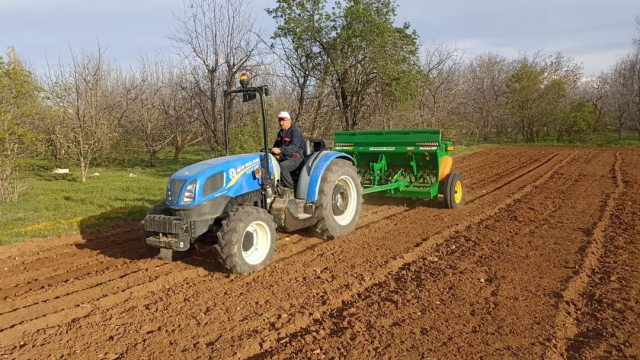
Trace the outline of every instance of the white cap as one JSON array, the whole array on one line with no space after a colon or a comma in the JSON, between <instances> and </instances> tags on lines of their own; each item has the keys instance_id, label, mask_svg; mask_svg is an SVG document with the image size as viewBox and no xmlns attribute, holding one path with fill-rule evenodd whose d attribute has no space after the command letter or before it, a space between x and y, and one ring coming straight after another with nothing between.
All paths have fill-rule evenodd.
<instances>
[{"instance_id":1,"label":"white cap","mask_svg":"<svg viewBox=\"0 0 640 360\"><path fill-rule=\"evenodd\" d=\"M279 119L282 118L286 118L291 119L290 114L286 111L282 111L278 114L277 118Z\"/></svg>"}]
</instances>

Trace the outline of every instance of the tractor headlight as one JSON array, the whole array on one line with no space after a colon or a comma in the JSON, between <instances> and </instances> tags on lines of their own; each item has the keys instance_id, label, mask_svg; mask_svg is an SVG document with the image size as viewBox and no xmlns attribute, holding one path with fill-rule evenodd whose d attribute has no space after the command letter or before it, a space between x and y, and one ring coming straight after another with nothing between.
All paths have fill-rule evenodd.
<instances>
[{"instance_id":1,"label":"tractor headlight","mask_svg":"<svg viewBox=\"0 0 640 360\"><path fill-rule=\"evenodd\" d=\"M166 201L167 203L171 203L172 201L171 186L171 181L169 181L167 186L166 195Z\"/></svg>"},{"instance_id":2,"label":"tractor headlight","mask_svg":"<svg viewBox=\"0 0 640 360\"><path fill-rule=\"evenodd\" d=\"M182 203L185 204L190 203L194 201L195 192L196 188L196 180L192 180L188 185L185 190L182 200Z\"/></svg>"}]
</instances>

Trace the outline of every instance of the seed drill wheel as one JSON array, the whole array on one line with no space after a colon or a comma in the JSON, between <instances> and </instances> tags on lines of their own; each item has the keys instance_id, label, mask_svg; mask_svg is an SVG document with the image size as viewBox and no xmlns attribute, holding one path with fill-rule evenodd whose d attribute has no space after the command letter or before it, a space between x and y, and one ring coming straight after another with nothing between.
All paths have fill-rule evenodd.
<instances>
[{"instance_id":1,"label":"seed drill wheel","mask_svg":"<svg viewBox=\"0 0 640 360\"><path fill-rule=\"evenodd\" d=\"M355 168L351 162L343 159L336 159L331 162L322 176L318 196L316 203L315 217L317 221L315 228L322 238L327 239L336 238L347 234L353 231L356 226L361 212L362 196L362 188L360 184L360 178Z\"/></svg>"},{"instance_id":2,"label":"seed drill wheel","mask_svg":"<svg viewBox=\"0 0 640 360\"><path fill-rule=\"evenodd\" d=\"M176 251L169 249L162 249L150 246L146 243L146 238L158 234L151 232L143 231L142 232L142 246L144 253L147 257L168 261L177 261L188 257L192 250L192 246L186 251ZM160 203L155 205L148 213L148 215L171 215L171 213L165 204Z\"/></svg>"},{"instance_id":3,"label":"seed drill wheel","mask_svg":"<svg viewBox=\"0 0 640 360\"><path fill-rule=\"evenodd\" d=\"M219 243L215 245L220 261L231 273L248 273L264 267L271 261L276 247L276 226L271 215L264 209L251 206L240 207L228 220L223 221L221 230L218 234Z\"/></svg>"},{"instance_id":4,"label":"seed drill wheel","mask_svg":"<svg viewBox=\"0 0 640 360\"><path fill-rule=\"evenodd\" d=\"M447 208L453 209L461 207L464 205L464 179L462 175L454 172L447 175L444 181L442 194L444 198L444 202Z\"/></svg>"}]
</instances>

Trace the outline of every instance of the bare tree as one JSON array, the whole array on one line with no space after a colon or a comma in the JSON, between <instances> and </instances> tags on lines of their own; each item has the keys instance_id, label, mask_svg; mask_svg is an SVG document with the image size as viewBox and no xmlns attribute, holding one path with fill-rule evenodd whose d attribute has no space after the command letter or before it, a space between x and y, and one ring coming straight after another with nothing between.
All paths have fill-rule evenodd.
<instances>
[{"instance_id":1,"label":"bare tree","mask_svg":"<svg viewBox=\"0 0 640 360\"><path fill-rule=\"evenodd\" d=\"M639 37L634 39L634 44L638 47L640 47L640 14L637 14L635 18L636 25L636 29L639 35Z\"/></svg>"},{"instance_id":2,"label":"bare tree","mask_svg":"<svg viewBox=\"0 0 640 360\"><path fill-rule=\"evenodd\" d=\"M129 108L135 87L131 78L112 62L105 60L105 50L99 44L96 51L90 52L83 51L78 54L71 50L71 63L67 65L60 63L57 68L48 70L47 84L49 96L53 106L59 109L62 121L60 128L63 133L64 145L70 158L79 164L81 171L81 182L86 182L87 171L94 159L117 141L117 126L123 119Z\"/></svg>"},{"instance_id":3,"label":"bare tree","mask_svg":"<svg viewBox=\"0 0 640 360\"><path fill-rule=\"evenodd\" d=\"M157 161L157 155L171 140L173 136L170 130L169 120L164 111L163 106L164 99L167 95L167 90L170 86L169 66L165 60L158 57L154 58L142 57L140 61L140 66L137 72L139 86L135 89L136 95L127 117L125 128L129 129L141 143L145 152L150 156L151 166L155 168Z\"/></svg>"},{"instance_id":4,"label":"bare tree","mask_svg":"<svg viewBox=\"0 0 640 360\"><path fill-rule=\"evenodd\" d=\"M607 103L611 94L610 93L608 74L603 72L595 78L587 79L581 82L578 89L580 97L588 99L592 105L596 113L596 120L598 124L603 124L607 115Z\"/></svg>"},{"instance_id":5,"label":"bare tree","mask_svg":"<svg viewBox=\"0 0 640 360\"><path fill-rule=\"evenodd\" d=\"M176 17L178 25L173 34L168 37L176 44L181 55L191 69L192 86L189 90L193 91L192 100L198 109L199 117L206 131L205 135L210 147L214 149L221 139L219 130L220 124L220 97L223 88L231 86L238 72L246 66L254 56L258 46L258 41L253 32L254 20L249 10L249 2L245 0L185 0L183 14Z\"/></svg>"},{"instance_id":6,"label":"bare tree","mask_svg":"<svg viewBox=\"0 0 640 360\"><path fill-rule=\"evenodd\" d=\"M509 63L506 58L491 53L487 53L473 58L467 67L463 80L465 90L464 99L465 114L468 116L470 125L475 133L475 143L481 134L484 141L489 141L491 134L495 131L499 132L504 130L504 124L506 120L506 98L507 90L505 84L511 72Z\"/></svg>"},{"instance_id":7,"label":"bare tree","mask_svg":"<svg viewBox=\"0 0 640 360\"><path fill-rule=\"evenodd\" d=\"M202 126L199 126L197 112L197 107L190 95L184 90L189 88L188 83L190 79L189 74L183 69L174 67L169 68L166 77L166 82L164 86L164 95L161 99L162 111L168 122L168 129L172 135L171 140L174 150L174 160L178 160L181 152L189 146L202 140L204 136L202 134Z\"/></svg>"},{"instance_id":8,"label":"bare tree","mask_svg":"<svg viewBox=\"0 0 640 360\"><path fill-rule=\"evenodd\" d=\"M629 93L631 98L631 102L633 106L633 110L631 118L635 130L640 138L640 45L638 45L634 51L628 57L625 74L629 77L630 86Z\"/></svg>"},{"instance_id":9,"label":"bare tree","mask_svg":"<svg viewBox=\"0 0 640 360\"><path fill-rule=\"evenodd\" d=\"M422 99L420 103L420 113L423 127L429 127L446 128L451 125L453 110L460 100L460 95L462 87L463 53L458 49L449 47L441 44L437 44L428 48L422 63L422 67L429 80L425 87Z\"/></svg>"},{"instance_id":10,"label":"bare tree","mask_svg":"<svg viewBox=\"0 0 640 360\"><path fill-rule=\"evenodd\" d=\"M610 88L610 94L608 104L611 114L611 120L618 133L620 139L625 128L631 126L637 133L640 138L640 38L634 39L635 49L621 59L617 61L608 74L608 81ZM640 15L636 15L636 21L637 29L640 34Z\"/></svg>"},{"instance_id":11,"label":"bare tree","mask_svg":"<svg viewBox=\"0 0 640 360\"><path fill-rule=\"evenodd\" d=\"M627 75L625 61L620 61L612 67L608 80L608 86L610 90L610 96L606 104L610 118L612 124L618 133L620 140L622 137L622 133L628 122L628 120L631 110L631 95L629 91L631 87L631 80Z\"/></svg>"}]
</instances>

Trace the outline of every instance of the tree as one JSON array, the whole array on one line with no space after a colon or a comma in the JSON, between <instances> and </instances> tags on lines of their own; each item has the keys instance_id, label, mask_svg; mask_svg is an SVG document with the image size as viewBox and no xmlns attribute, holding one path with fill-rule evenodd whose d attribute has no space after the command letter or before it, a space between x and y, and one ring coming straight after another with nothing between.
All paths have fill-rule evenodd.
<instances>
[{"instance_id":1,"label":"tree","mask_svg":"<svg viewBox=\"0 0 640 360\"><path fill-rule=\"evenodd\" d=\"M219 145L221 138L220 133L220 99L223 88L234 86L237 73L248 65L255 56L258 49L258 41L253 31L255 22L249 10L249 2L245 0L185 0L183 15L176 18L178 25L173 34L169 37L177 46L183 58L189 66L192 79L190 90L193 102L197 106L199 118L205 130L205 136L212 151Z\"/></svg>"},{"instance_id":2,"label":"tree","mask_svg":"<svg viewBox=\"0 0 640 360\"><path fill-rule=\"evenodd\" d=\"M636 25L636 29L639 35L640 36L640 14L637 14L635 18ZM640 38L638 37L633 40L636 47L640 47Z\"/></svg>"},{"instance_id":3,"label":"tree","mask_svg":"<svg viewBox=\"0 0 640 360\"><path fill-rule=\"evenodd\" d=\"M631 117L634 128L638 136L640 137L640 44L638 44L635 49L628 57L626 64L626 69L625 74L629 77L630 87L629 89L630 93L631 102L633 106L633 115Z\"/></svg>"},{"instance_id":4,"label":"tree","mask_svg":"<svg viewBox=\"0 0 640 360\"><path fill-rule=\"evenodd\" d=\"M150 156L151 166L155 167L157 163L157 154L174 138L171 132L170 119L165 112L163 106L167 92L170 88L169 77L169 69L167 63L158 58L154 59L141 58L138 73L138 86L135 91L136 95L127 117L128 121L126 125L141 143L145 152Z\"/></svg>"},{"instance_id":5,"label":"tree","mask_svg":"<svg viewBox=\"0 0 640 360\"><path fill-rule=\"evenodd\" d=\"M162 110L168 122L169 130L172 136L171 140L174 150L173 160L178 160L181 152L189 146L203 139L201 132L202 127L198 126L197 107L192 98L184 89L188 89L189 74L181 68L171 67L168 71L164 90L165 94L161 99Z\"/></svg>"},{"instance_id":6,"label":"tree","mask_svg":"<svg viewBox=\"0 0 640 360\"><path fill-rule=\"evenodd\" d=\"M319 42L315 40L321 36L315 33L320 29L317 25L321 22L325 12L324 0L316 0L294 1L279 1L276 8L265 10L276 21L277 27L271 38L275 41L271 46L274 54L285 66L284 75L293 88L293 95L296 100L292 115L298 124L303 123L306 116L306 107L309 97L315 92L321 93L325 83L324 70L327 62Z\"/></svg>"},{"instance_id":7,"label":"tree","mask_svg":"<svg viewBox=\"0 0 640 360\"><path fill-rule=\"evenodd\" d=\"M118 130L132 102L136 85L130 75L125 73L113 63L104 59L105 50L98 45L97 51L91 52L71 53L71 63L67 65L61 63L54 69L48 69L47 84L48 101L59 110L61 117L60 129L63 134L64 146L69 157L80 166L82 183L86 182L88 169L96 157L109 150L118 140Z\"/></svg>"},{"instance_id":8,"label":"tree","mask_svg":"<svg viewBox=\"0 0 640 360\"><path fill-rule=\"evenodd\" d=\"M573 59L567 58L558 53L554 57L539 59L537 54L532 59L525 56L518 61L519 65L507 81L506 86L508 91L507 100L507 107L510 114L516 119L517 128L516 139L519 133L527 143L536 141L543 128L549 130L554 122L560 117L568 99L569 90L576 86L581 74L581 66L574 64Z\"/></svg>"},{"instance_id":9,"label":"tree","mask_svg":"<svg viewBox=\"0 0 640 360\"><path fill-rule=\"evenodd\" d=\"M627 65L623 58L613 66L608 77L608 87L610 90L610 95L606 104L608 111L610 122L617 132L621 140L623 131L629 122L629 118L632 110L632 94L630 90L632 87L632 79L627 73Z\"/></svg>"},{"instance_id":10,"label":"tree","mask_svg":"<svg viewBox=\"0 0 640 360\"><path fill-rule=\"evenodd\" d=\"M505 131L506 114L505 107L507 91L506 82L511 72L509 63L506 58L488 52L474 58L468 65L463 79L464 93L464 112L475 132L475 142L481 134L484 141L489 141L494 131L498 134Z\"/></svg>"},{"instance_id":11,"label":"tree","mask_svg":"<svg viewBox=\"0 0 640 360\"><path fill-rule=\"evenodd\" d=\"M597 123L597 113L592 103L587 99L580 99L573 102L566 108L559 121L557 131L557 141L562 141L564 137L571 142L584 141L587 135L595 130Z\"/></svg>"},{"instance_id":12,"label":"tree","mask_svg":"<svg viewBox=\"0 0 640 360\"><path fill-rule=\"evenodd\" d=\"M534 142L538 123L544 115L549 115L539 109L542 98L540 94L543 87L543 82L544 70L535 68L529 61L524 61L515 72L508 80L506 85L509 92L508 102L510 113L519 119L518 125L518 131L523 136L525 141Z\"/></svg>"},{"instance_id":13,"label":"tree","mask_svg":"<svg viewBox=\"0 0 640 360\"><path fill-rule=\"evenodd\" d=\"M14 48L10 47L7 51L7 62L0 56L0 194L0 202L16 201L20 193L25 190L26 186L18 181L16 172L17 160L21 157L29 153L30 149L37 147L38 136L32 132L29 126L29 120L35 117L39 111L41 89L38 85L35 78L29 71L25 69Z\"/></svg>"},{"instance_id":14,"label":"tree","mask_svg":"<svg viewBox=\"0 0 640 360\"><path fill-rule=\"evenodd\" d=\"M326 82L331 90L340 116L342 129L355 130L361 125L363 113L381 107L380 94L384 100L393 99L394 104L412 101L418 94L418 87L421 71L419 65L417 35L407 23L398 28L394 24L397 4L393 1L351 0L336 3L331 12L327 11L324 1L304 1L302 5L293 0L279 0L277 7L268 11L279 24L273 39L286 39L297 55L315 67L318 74L313 76ZM299 88L299 95L304 94L305 84L303 79ZM301 67L300 72L307 75L308 69ZM301 65L299 59L295 66ZM305 24L298 27L294 24Z\"/></svg>"},{"instance_id":15,"label":"tree","mask_svg":"<svg viewBox=\"0 0 640 360\"><path fill-rule=\"evenodd\" d=\"M609 87L608 74L602 73L595 78L587 79L580 84L579 92L579 96L588 100L594 109L596 116L596 123L599 125L603 125L607 114L607 109L606 105L609 99L611 90Z\"/></svg>"},{"instance_id":16,"label":"tree","mask_svg":"<svg viewBox=\"0 0 640 360\"><path fill-rule=\"evenodd\" d=\"M445 128L450 127L453 110L459 103L462 89L462 75L463 55L457 48L451 48L441 44L436 44L427 49L422 65L422 69L430 81L423 82L423 93L422 100L420 104L421 111L420 112L423 127L428 127Z\"/></svg>"},{"instance_id":17,"label":"tree","mask_svg":"<svg viewBox=\"0 0 640 360\"><path fill-rule=\"evenodd\" d=\"M635 47L632 51L622 58L617 61L612 67L609 72L605 74L608 88L608 94L605 105L608 113L609 120L615 128L620 139L625 128L629 128L635 130L640 138L640 39L634 39ZM640 34L640 15L637 15L636 23Z\"/></svg>"}]
</instances>

